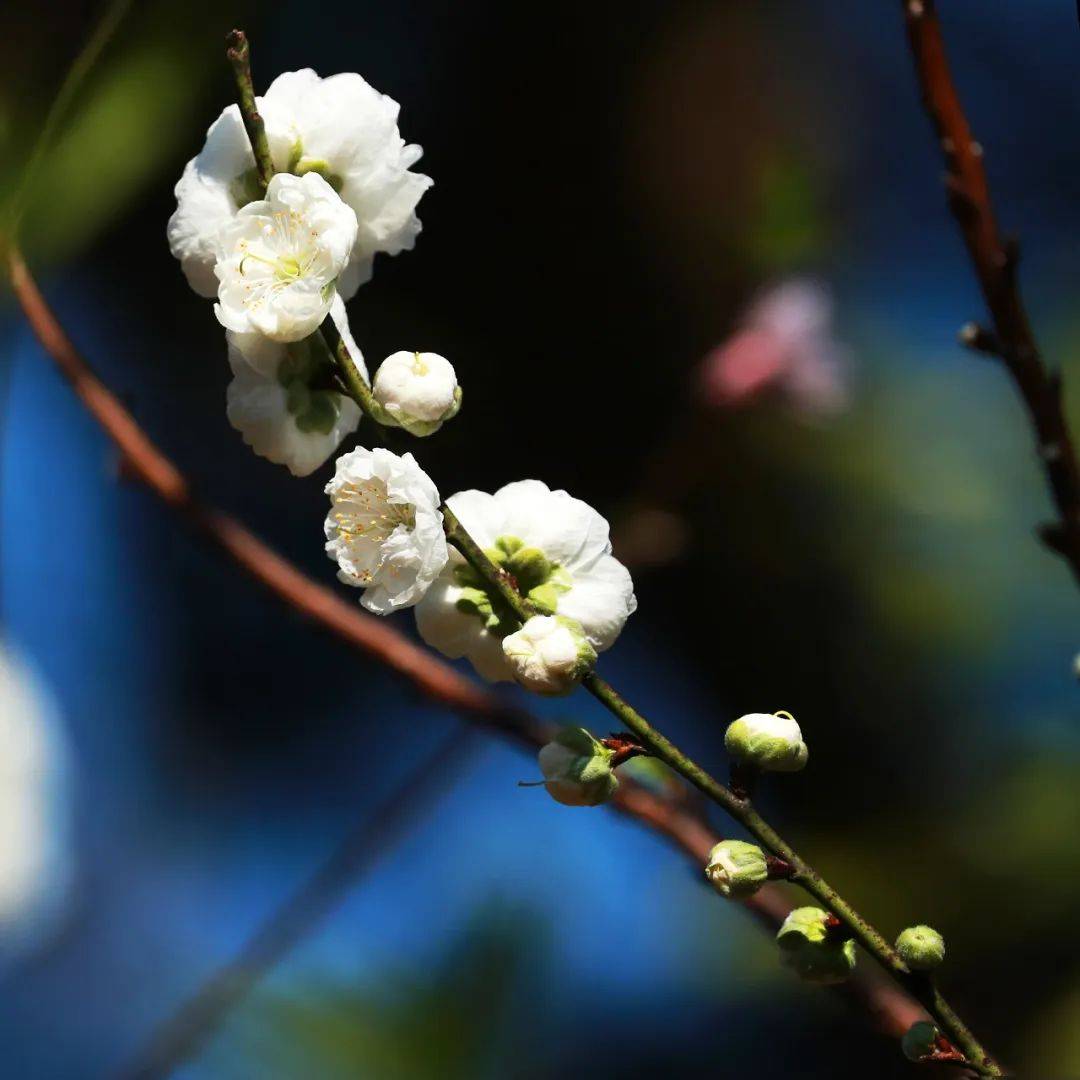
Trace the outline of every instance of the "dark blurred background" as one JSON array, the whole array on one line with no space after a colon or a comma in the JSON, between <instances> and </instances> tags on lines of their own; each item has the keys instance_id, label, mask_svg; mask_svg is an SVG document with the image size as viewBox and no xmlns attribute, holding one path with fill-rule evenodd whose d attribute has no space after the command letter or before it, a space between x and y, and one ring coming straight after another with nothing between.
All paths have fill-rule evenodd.
<instances>
[{"instance_id":1,"label":"dark blurred background","mask_svg":"<svg viewBox=\"0 0 1080 1080\"><path fill-rule=\"evenodd\" d=\"M232 92L221 39L234 24L249 30L259 86L282 70L356 71L402 104L401 128L436 183L418 208L425 228L413 252L385 259L348 308L369 367L397 348L434 349L453 360L467 393L461 417L414 449L445 494L534 475L590 501L613 522L618 553L632 566L640 607L602 669L671 736L720 771L724 724L745 711L792 710L812 749L807 771L769 784L763 800L779 825L887 934L926 920L949 941L944 984L970 1022L1023 1077L1080 1077L1080 822L1077 597L1066 568L1033 539L1049 507L1022 413L1002 372L955 345L956 329L983 311L939 185L940 163L915 90L899 4L767 2L508 3L147 3L134 4L83 87L31 190L22 235L26 255L76 342L210 501L232 510L320 580L334 581L320 535L329 465L304 482L251 455L225 421L226 350L209 304L188 290L164 240L174 181ZM3 387L0 609L8 651L33 671L65 770L44 816L57 858L0 923L0 1026L5 1076L42 1078L110 1075L455 723L396 679L281 610L141 491L116 482L115 455L49 364L7 297L0 315ZM535 762L491 741L342 905L240 1007L182 1077L383 1077L907 1076L913 1067L832 995L797 983L743 912L714 898L684 860L650 835L602 811L570 810L515 782L536 776ZM942 14L956 75L986 155L1001 219L1024 239L1023 283L1048 356L1076 370L1080 151L1080 32L1069 0L1000 5L954 0ZM105 8L98 3L6 4L0 23L0 183L10 199L58 85ZM793 348L775 327L792 295L813 301L813 347ZM607 732L611 718L581 695L536 709Z\"/></svg>"}]
</instances>

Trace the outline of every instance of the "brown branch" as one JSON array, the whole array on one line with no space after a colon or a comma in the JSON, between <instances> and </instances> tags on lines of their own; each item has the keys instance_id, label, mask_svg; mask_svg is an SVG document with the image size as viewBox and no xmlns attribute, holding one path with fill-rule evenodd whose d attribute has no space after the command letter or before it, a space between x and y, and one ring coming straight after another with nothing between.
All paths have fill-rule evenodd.
<instances>
[{"instance_id":1,"label":"brown branch","mask_svg":"<svg viewBox=\"0 0 1080 1080\"><path fill-rule=\"evenodd\" d=\"M963 332L962 340L981 351L994 350L1007 368L1026 406L1036 438L1037 448L1058 514L1058 520L1039 529L1044 543L1066 559L1080 584L1080 469L1063 405L1060 374L1049 369L1041 358L1017 279L1018 250L1015 242L1001 236L994 214L983 161L983 149L974 137L952 80L934 0L903 0L907 31L926 110L936 130L946 165L945 183L950 210L958 223L993 323L993 333L973 328Z\"/></svg>"},{"instance_id":2,"label":"brown branch","mask_svg":"<svg viewBox=\"0 0 1080 1080\"><path fill-rule=\"evenodd\" d=\"M359 652L373 658L398 673L430 699L533 752L550 740L556 728L503 701L499 696L457 672L452 666L416 645L386 621L367 614L302 573L233 517L197 501L183 475L141 429L131 414L91 370L56 319L16 248L7 251L11 287L36 337L119 451L126 472L188 520L203 536L284 603ZM682 850L697 868L705 867L710 850L721 838L690 799L659 795L632 780L622 781L611 804L614 809L648 827ZM842 994L859 1005L880 1030L899 1038L914 1021L927 1015L911 997L875 970L859 971L842 989ZM741 904L773 933L792 908L782 891L767 885Z\"/></svg>"}]
</instances>

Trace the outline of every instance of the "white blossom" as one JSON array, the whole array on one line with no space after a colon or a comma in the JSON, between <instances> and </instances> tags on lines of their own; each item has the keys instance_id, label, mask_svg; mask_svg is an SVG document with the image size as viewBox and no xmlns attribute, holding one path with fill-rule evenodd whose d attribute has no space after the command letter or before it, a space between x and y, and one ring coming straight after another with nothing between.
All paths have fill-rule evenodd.
<instances>
[{"instance_id":1,"label":"white blossom","mask_svg":"<svg viewBox=\"0 0 1080 1080\"><path fill-rule=\"evenodd\" d=\"M333 506L325 521L326 551L338 564L341 582L366 589L361 603L374 613L383 614L416 604L447 563L448 549L443 531L438 490L410 453L399 456L385 449L358 448L338 458L335 477L325 488Z\"/></svg>"},{"instance_id":2,"label":"white blossom","mask_svg":"<svg viewBox=\"0 0 1080 1080\"><path fill-rule=\"evenodd\" d=\"M453 366L443 357L435 353L399 351L386 358L377 370L372 388L373 395L403 427L418 421L427 435L456 412L459 399L457 378Z\"/></svg>"},{"instance_id":3,"label":"white blossom","mask_svg":"<svg viewBox=\"0 0 1080 1080\"><path fill-rule=\"evenodd\" d=\"M67 749L56 711L49 696L21 661L0 647L0 948L9 953L33 944L54 927L65 906L71 882L70 824L67 785Z\"/></svg>"},{"instance_id":4,"label":"white blossom","mask_svg":"<svg viewBox=\"0 0 1080 1080\"><path fill-rule=\"evenodd\" d=\"M359 425L362 413L351 397L313 385L331 366L328 354L323 362L314 351L318 343L307 341L287 345L253 333L239 334L227 330L228 357L233 376L227 390L227 416L231 424L258 456L287 467L294 476L307 476L321 466ZM351 334L343 301L336 296L329 311L360 375L366 379L367 372L362 355Z\"/></svg>"},{"instance_id":5,"label":"white blossom","mask_svg":"<svg viewBox=\"0 0 1080 1080\"><path fill-rule=\"evenodd\" d=\"M636 605L630 573L612 555L607 521L585 503L560 490L552 491L541 481L527 480L507 485L493 495L473 490L458 492L446 501L475 541L513 574L530 601L548 612L577 620L588 642L599 653L611 647ZM491 681L513 681L514 673L502 650L502 640L517 629L517 624L456 551L415 611L419 632L427 643L451 658L467 656L481 675Z\"/></svg>"},{"instance_id":6,"label":"white blossom","mask_svg":"<svg viewBox=\"0 0 1080 1080\"><path fill-rule=\"evenodd\" d=\"M294 342L313 334L328 313L335 294L335 283L346 263L356 235L356 216L321 176L313 173L300 177L280 173L271 179L265 199L247 204L221 230L216 243L217 261L214 270L219 282L216 316L227 329L242 333L258 333L275 341Z\"/></svg>"},{"instance_id":7,"label":"white blossom","mask_svg":"<svg viewBox=\"0 0 1080 1080\"><path fill-rule=\"evenodd\" d=\"M359 231L338 287L346 299L370 276L375 253L395 254L412 247L421 228L414 209L432 182L429 177L409 171L423 153L418 145L406 145L397 128L398 103L373 89L360 75L348 72L322 79L311 69L280 74L256 103L265 125L275 171L320 174L333 185L358 217ZM253 185L254 160L237 105L229 105L209 129L203 150L188 163L176 188L177 208L168 225L169 244L194 291L209 297L216 293L214 238L243 205L259 197Z\"/></svg>"},{"instance_id":8,"label":"white blossom","mask_svg":"<svg viewBox=\"0 0 1080 1080\"><path fill-rule=\"evenodd\" d=\"M503 651L517 681L526 688L542 694L562 694L568 692L592 666L596 658L596 651L585 637L579 625L564 617L536 615L532 617L517 631L506 637L502 643Z\"/></svg>"}]
</instances>

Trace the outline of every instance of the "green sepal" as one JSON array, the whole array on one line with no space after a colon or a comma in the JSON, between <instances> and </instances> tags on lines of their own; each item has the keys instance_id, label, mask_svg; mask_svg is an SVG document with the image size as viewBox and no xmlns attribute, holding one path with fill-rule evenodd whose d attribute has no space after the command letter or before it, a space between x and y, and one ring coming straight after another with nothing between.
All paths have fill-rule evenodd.
<instances>
[{"instance_id":1,"label":"green sepal","mask_svg":"<svg viewBox=\"0 0 1080 1080\"><path fill-rule=\"evenodd\" d=\"M264 193L260 187L257 170L253 167L238 175L229 185L229 195L239 209L253 202L264 200Z\"/></svg>"}]
</instances>

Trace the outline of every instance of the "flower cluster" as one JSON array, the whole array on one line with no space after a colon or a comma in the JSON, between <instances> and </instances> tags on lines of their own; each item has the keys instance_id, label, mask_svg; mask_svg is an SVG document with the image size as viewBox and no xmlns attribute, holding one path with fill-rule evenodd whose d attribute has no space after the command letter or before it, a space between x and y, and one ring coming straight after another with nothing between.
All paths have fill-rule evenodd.
<instances>
[{"instance_id":1,"label":"flower cluster","mask_svg":"<svg viewBox=\"0 0 1080 1080\"><path fill-rule=\"evenodd\" d=\"M253 154L237 105L228 106L210 128L202 151L188 163L176 188L177 208L168 225L169 244L195 292L216 299L214 312L226 331L232 379L227 392L227 412L230 422L256 453L302 477L317 469L359 425L360 411L335 379L334 361L318 329L330 316L360 378L367 380L367 370L350 332L343 302L370 276L375 253L395 254L412 246L421 227L414 210L431 180L410 170L422 154L419 147L404 144L397 127L398 105L352 72L322 79L309 69L280 75L257 104L263 119L275 172L264 193L260 192ZM405 427L412 421L427 435L455 412L461 396L451 366L440 357L426 363L435 374L420 389L393 379L400 355L430 357L434 354L393 354L386 378Z\"/></svg>"},{"instance_id":2,"label":"flower cluster","mask_svg":"<svg viewBox=\"0 0 1080 1080\"><path fill-rule=\"evenodd\" d=\"M420 146L406 145L397 128L399 105L370 86L360 75L346 72L323 79L309 69L280 74L255 104L263 120L275 171L300 177L313 174L324 180L354 214L358 225L337 287L346 300L370 277L375 253L394 254L412 248L421 227L415 212L419 200L432 183L430 178L410 171L423 154ZM203 150L187 164L175 191L178 206L168 225L168 240L192 288L206 298L218 294L216 238L245 205L259 199L254 158L237 104L227 106L209 129Z\"/></svg>"},{"instance_id":3,"label":"flower cluster","mask_svg":"<svg viewBox=\"0 0 1080 1080\"><path fill-rule=\"evenodd\" d=\"M184 169L168 231L170 246L195 292L216 299L213 311L225 331L232 379L227 391L228 419L257 454L303 477L325 463L366 414L377 424L424 438L457 414L463 397L454 367L436 352L403 350L386 357L372 380L351 331L343 302L371 275L374 255L410 249L421 227L414 211L431 179L411 171L422 151L404 143L397 129L398 106L353 73L323 79L306 70L281 75L255 104L266 128L263 148L244 73L240 73L244 115L261 154L258 167L239 107L230 105L210 128L204 148ZM599 739L582 727L564 727L539 751L540 784L556 802L572 806L600 806L620 790L616 770L633 756L650 753L706 790L709 786L592 671L599 653L612 647L637 604L628 568L613 556L607 521L589 505L534 478L511 483L494 492L463 490L445 500L411 454L358 447L340 456L325 491L332 504L324 522L325 550L343 583L362 590L361 605L383 616L412 606L421 638L451 659L466 658L487 681L512 681L540 695L566 694L581 682L625 722L631 732ZM842 351L831 339L829 297L818 287L794 281L759 299L736 335L705 361L701 383L711 405L730 405L779 388L807 413L824 414L843 404ZM809 761L800 726L789 712L744 714L728 727L724 742L733 760L731 799L746 800L763 773L797 773ZM827 985L845 980L856 966L852 922L816 906L790 911L776 936L784 962L805 979ZM771 878L800 879L796 858L765 829L751 829L777 856L748 841L725 839L711 847L704 870L708 880L722 896L747 901ZM895 951L910 973L928 973L945 961L945 941L932 927L913 926L899 934ZM904 1036L904 1052L913 1060L956 1060L954 1051L933 1024L919 1022Z\"/></svg>"}]
</instances>

